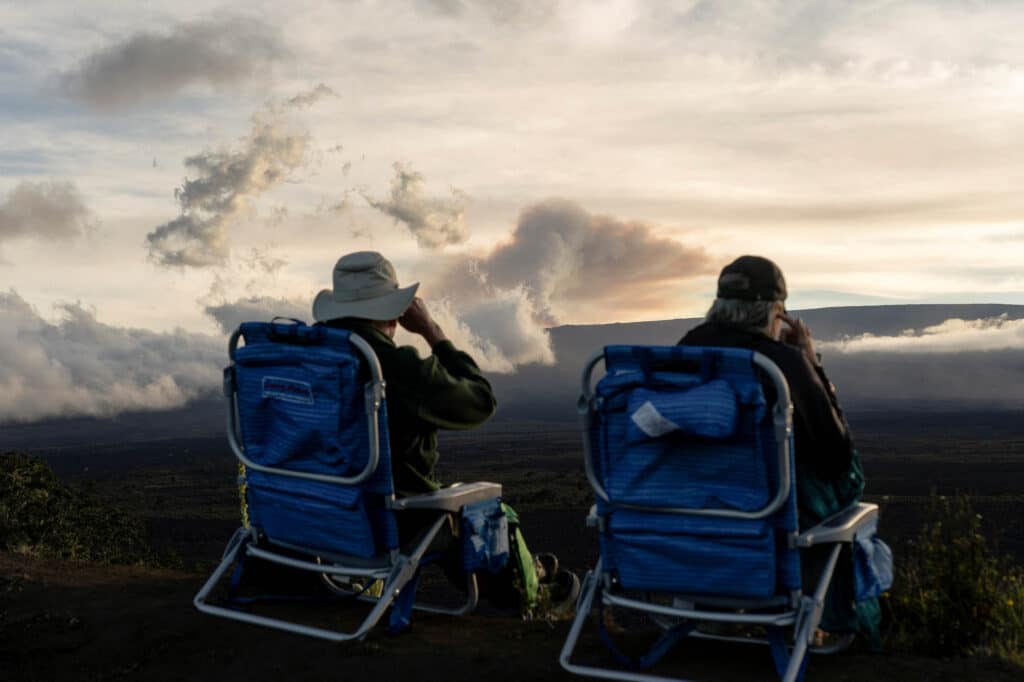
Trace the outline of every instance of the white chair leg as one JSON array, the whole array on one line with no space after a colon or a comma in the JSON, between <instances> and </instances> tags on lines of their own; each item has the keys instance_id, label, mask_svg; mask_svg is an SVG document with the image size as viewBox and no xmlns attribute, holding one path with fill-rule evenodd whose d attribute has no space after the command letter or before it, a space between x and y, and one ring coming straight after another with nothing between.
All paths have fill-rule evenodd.
<instances>
[{"instance_id":1,"label":"white chair leg","mask_svg":"<svg viewBox=\"0 0 1024 682\"><path fill-rule=\"evenodd\" d=\"M381 596L357 629L350 633L303 625L282 620L253 614L208 603L209 595L231 566L240 558L240 554L245 548L243 528L235 532L221 562L194 598L194 606L201 612L238 621L337 642L361 639L376 625L402 589L415 574L419 562L430 543L441 527L443 517L429 530L411 555L399 557L387 578ZM292 565L306 563L280 557L281 563ZM310 563L306 570L322 571L324 566Z\"/></svg>"},{"instance_id":2,"label":"white chair leg","mask_svg":"<svg viewBox=\"0 0 1024 682\"><path fill-rule=\"evenodd\" d=\"M813 596L810 602L810 611L804 614L797 624L794 634L794 647L790 655L790 659L782 682L793 682L797 677L804 659L809 654L809 647L820 622L823 612L825 597L843 545L836 543L820 576Z\"/></svg>"}]
</instances>

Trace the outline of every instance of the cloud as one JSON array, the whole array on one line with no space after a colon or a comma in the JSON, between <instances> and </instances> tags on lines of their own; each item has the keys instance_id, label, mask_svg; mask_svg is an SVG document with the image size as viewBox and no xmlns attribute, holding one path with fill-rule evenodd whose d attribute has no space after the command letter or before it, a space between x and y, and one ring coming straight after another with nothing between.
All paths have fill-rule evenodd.
<instances>
[{"instance_id":1,"label":"cloud","mask_svg":"<svg viewBox=\"0 0 1024 682\"><path fill-rule=\"evenodd\" d=\"M521 288L516 290L492 291L486 298L467 304L457 302L457 295L428 303L431 314L456 346L469 352L484 371L496 373L512 373L519 365L531 363L551 365L555 360L547 330L537 322L532 305Z\"/></svg>"},{"instance_id":2,"label":"cloud","mask_svg":"<svg viewBox=\"0 0 1024 682\"><path fill-rule=\"evenodd\" d=\"M285 104L300 109L308 108L322 99L326 97L338 97L337 93L322 82L308 92L300 93L288 99Z\"/></svg>"},{"instance_id":3,"label":"cloud","mask_svg":"<svg viewBox=\"0 0 1024 682\"><path fill-rule=\"evenodd\" d=\"M466 196L461 190L453 189L451 198L425 196L423 175L397 162L393 166L395 172L389 197L378 200L363 192L363 197L371 206L406 226L422 248L435 249L465 241L467 237L467 230L464 220Z\"/></svg>"},{"instance_id":4,"label":"cloud","mask_svg":"<svg viewBox=\"0 0 1024 682\"><path fill-rule=\"evenodd\" d=\"M563 314L574 315L584 306L601 309L606 320L609 310L622 310L625 317L636 308L671 299L686 280L708 272L711 264L703 249L686 246L674 240L658 236L650 224L590 213L577 204L564 199L551 199L524 208L510 239L480 258L457 257L430 288L446 298L446 315L464 328L467 345L487 357L495 371L508 371L519 365L531 363L552 364L555 360L547 328L558 324Z\"/></svg>"},{"instance_id":5,"label":"cloud","mask_svg":"<svg viewBox=\"0 0 1024 682\"><path fill-rule=\"evenodd\" d=\"M315 209L314 215L335 217L340 216L348 212L352 206L352 201L351 194L357 190L347 189L343 191L341 198L336 200L332 199L322 198Z\"/></svg>"},{"instance_id":6,"label":"cloud","mask_svg":"<svg viewBox=\"0 0 1024 682\"><path fill-rule=\"evenodd\" d=\"M86 57L72 69L60 75L59 82L63 93L96 110L113 110L126 108L169 97L190 85L201 83L216 88L236 85L262 77L270 66L284 59L286 52L277 31L262 22L234 17L209 19L180 24L167 33L139 32L120 42L103 48Z\"/></svg>"},{"instance_id":7,"label":"cloud","mask_svg":"<svg viewBox=\"0 0 1024 682\"><path fill-rule=\"evenodd\" d=\"M79 236L93 224L92 214L85 204L77 188L71 182L33 182L25 181L17 185L0 205L0 241L21 237L52 240L67 240Z\"/></svg>"},{"instance_id":8,"label":"cloud","mask_svg":"<svg viewBox=\"0 0 1024 682\"><path fill-rule=\"evenodd\" d=\"M242 322L255 321L269 321L275 317L282 317L301 320L307 322L311 321L311 303L307 301L259 296L252 296L233 301L207 305L203 311L215 320L224 333L232 333Z\"/></svg>"},{"instance_id":9,"label":"cloud","mask_svg":"<svg viewBox=\"0 0 1024 682\"><path fill-rule=\"evenodd\" d=\"M822 349L834 350L846 354L869 353L948 353L1007 350L1024 348L1024 319L1010 319L1004 314L997 317L973 320L949 319L939 324L923 328L919 331L908 330L897 336L878 336L866 334L837 341L819 343Z\"/></svg>"},{"instance_id":10,"label":"cloud","mask_svg":"<svg viewBox=\"0 0 1024 682\"><path fill-rule=\"evenodd\" d=\"M501 25L509 24L530 25L544 23L556 16L559 5L558 0L487 0L470 2L466 0L421 0L419 6L438 15L445 17L463 17L469 15L480 15L488 21Z\"/></svg>"},{"instance_id":11,"label":"cloud","mask_svg":"<svg viewBox=\"0 0 1024 682\"><path fill-rule=\"evenodd\" d=\"M216 322L222 332L226 334L233 332L243 321L270 321L275 316L310 321L312 296L284 298L268 295L264 292L281 291L282 285L278 276L288 263L286 259L275 254L275 245L267 245L261 248L251 248L241 253L235 253L223 266L216 269L208 292L196 301L206 315Z\"/></svg>"},{"instance_id":12,"label":"cloud","mask_svg":"<svg viewBox=\"0 0 1024 682\"><path fill-rule=\"evenodd\" d=\"M637 299L668 298L673 292L673 286L684 280L709 272L710 260L703 248L685 246L677 241L656 235L651 225L638 221L625 221L611 216L592 214L574 202L555 198L532 205L523 210L511 239L498 247L478 263L479 270L489 284L501 288L524 287L537 309L551 324L558 323L559 312L580 304L596 302L608 306L631 306Z\"/></svg>"},{"instance_id":13,"label":"cloud","mask_svg":"<svg viewBox=\"0 0 1024 682\"><path fill-rule=\"evenodd\" d=\"M187 157L183 163L196 174L193 179L187 178L174 194L181 207L181 214L176 218L159 226L146 236L150 255L159 265L205 267L223 264L230 251L228 227L250 200L283 181L287 174L304 163L308 137L307 133L292 131L278 110L269 108L254 116L252 129L239 148L215 150Z\"/></svg>"},{"instance_id":14,"label":"cloud","mask_svg":"<svg viewBox=\"0 0 1024 682\"><path fill-rule=\"evenodd\" d=\"M55 416L111 416L123 411L145 409L157 410L180 406L193 399L215 391L218 387L220 371L225 362L224 342L221 338L178 331L167 333L111 326L99 322L92 312L79 303L67 303L57 306L62 318L55 324L46 321L15 290L0 294L0 421L26 421Z\"/></svg>"},{"instance_id":15,"label":"cloud","mask_svg":"<svg viewBox=\"0 0 1024 682\"><path fill-rule=\"evenodd\" d=\"M247 252L238 257L238 261L243 268L249 271L272 276L276 274L289 263L285 258L274 255L272 247L268 246L263 248L259 248L253 247Z\"/></svg>"},{"instance_id":16,"label":"cloud","mask_svg":"<svg viewBox=\"0 0 1024 682\"><path fill-rule=\"evenodd\" d=\"M809 0L782 2L700 2L656 4L645 12L647 30L684 36L687 51L759 62L776 69L808 66L820 69L856 71L870 66L894 75L913 69L941 71L982 64L1014 63L1021 47L1010 40L997 39L1006 29L1003 24L1020 19L1020 7L1007 2L977 3L954 0L949 2L919 1L866 4Z\"/></svg>"},{"instance_id":17,"label":"cloud","mask_svg":"<svg viewBox=\"0 0 1024 682\"><path fill-rule=\"evenodd\" d=\"M184 214L159 226L147 236L150 254L160 265L203 267L218 265L224 262L229 252L228 236L224 218L219 216L204 220L192 214Z\"/></svg>"}]
</instances>

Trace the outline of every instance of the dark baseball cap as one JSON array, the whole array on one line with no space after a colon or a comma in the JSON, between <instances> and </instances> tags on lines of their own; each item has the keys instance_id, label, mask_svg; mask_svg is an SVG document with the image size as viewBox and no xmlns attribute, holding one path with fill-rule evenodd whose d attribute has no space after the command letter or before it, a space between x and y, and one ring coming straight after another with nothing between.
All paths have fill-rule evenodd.
<instances>
[{"instance_id":1,"label":"dark baseball cap","mask_svg":"<svg viewBox=\"0 0 1024 682\"><path fill-rule=\"evenodd\" d=\"M743 255L724 267L719 277L717 294L719 298L737 299L751 301L784 301L787 296L787 288L782 272L774 262L759 256Z\"/></svg>"}]
</instances>

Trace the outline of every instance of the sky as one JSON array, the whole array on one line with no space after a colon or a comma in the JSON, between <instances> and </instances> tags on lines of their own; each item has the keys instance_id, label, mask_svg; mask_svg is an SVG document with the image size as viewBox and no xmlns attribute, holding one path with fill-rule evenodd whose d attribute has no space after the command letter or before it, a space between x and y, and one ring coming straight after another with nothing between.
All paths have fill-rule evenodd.
<instances>
[{"instance_id":1,"label":"sky","mask_svg":"<svg viewBox=\"0 0 1024 682\"><path fill-rule=\"evenodd\" d=\"M126 3L121 2L0 2L0 324L1 419L60 413L110 414L127 405L169 406L193 397L208 381L194 365L222 363L224 335L240 321L281 315L309 320L312 297L329 284L334 260L351 250L378 250L394 261L402 284L414 282L448 332L494 372L554 359L543 329L555 325L695 317L707 310L719 268L742 253L764 254L780 264L790 285L789 308L892 303L994 302L1024 304L1024 195L1018 189L1024 177L1024 3L954 0L925 2L548 0ZM946 331L989 327L954 324L925 334L930 349ZM41 383L61 400L27 398Z\"/></svg>"}]
</instances>

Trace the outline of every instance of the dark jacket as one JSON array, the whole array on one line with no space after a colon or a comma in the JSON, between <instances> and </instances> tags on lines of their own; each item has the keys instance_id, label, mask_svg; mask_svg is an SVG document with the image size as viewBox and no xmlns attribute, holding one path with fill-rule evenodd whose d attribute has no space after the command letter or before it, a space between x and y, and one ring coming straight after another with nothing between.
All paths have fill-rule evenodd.
<instances>
[{"instance_id":1,"label":"dark jacket","mask_svg":"<svg viewBox=\"0 0 1024 682\"><path fill-rule=\"evenodd\" d=\"M350 318L327 321L328 326L355 332L369 343L377 355L384 375L394 482L399 496L434 491L441 485L435 476L435 467L439 457L437 433L439 429L469 429L484 423L495 411L496 400L491 387L469 355L456 349L450 341L443 341L436 344L428 358L421 358L416 349L410 346L397 347L392 339L366 321Z\"/></svg>"},{"instance_id":2,"label":"dark jacket","mask_svg":"<svg viewBox=\"0 0 1024 682\"><path fill-rule=\"evenodd\" d=\"M763 354L775 363L783 373L789 386L794 407L794 430L797 497L800 527L806 529L856 502L863 491L865 481L858 454L854 447L848 426L835 394L835 390L821 366L812 364L800 349L774 340L765 335L718 323L706 322L688 332L679 344L691 345L747 348ZM852 561L845 553L845 558L837 564L826 598L820 627L831 632L861 632L867 635L872 646L880 648L879 629L881 612L875 599L854 604L855 586ZM828 547L818 547L800 553L805 592L813 588L828 557Z\"/></svg>"},{"instance_id":3,"label":"dark jacket","mask_svg":"<svg viewBox=\"0 0 1024 682\"><path fill-rule=\"evenodd\" d=\"M715 322L706 322L691 330L678 342L683 345L747 348L761 353L778 365L788 383L794 408L794 432L798 498L802 526L815 523L857 500L863 489L863 475L848 425L836 397L834 388L820 365L814 366L799 348L776 341L766 335Z\"/></svg>"}]
</instances>

